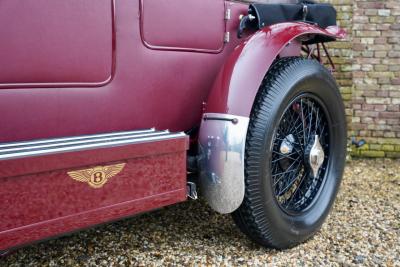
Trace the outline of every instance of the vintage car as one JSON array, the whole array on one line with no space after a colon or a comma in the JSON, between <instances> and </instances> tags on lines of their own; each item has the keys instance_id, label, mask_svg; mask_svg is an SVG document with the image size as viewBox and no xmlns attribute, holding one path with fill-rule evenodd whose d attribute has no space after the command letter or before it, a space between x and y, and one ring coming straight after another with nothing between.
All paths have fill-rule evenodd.
<instances>
[{"instance_id":1,"label":"vintage car","mask_svg":"<svg viewBox=\"0 0 400 267\"><path fill-rule=\"evenodd\" d=\"M324 43L344 38L345 32L336 25L336 12L331 5L305 1L263 1L253 2L222 0L1 0L0 5L0 219L0 251L5 251L41 240L149 211L197 197L197 191L215 211L226 214L231 213L239 228L254 241L262 245L281 249L290 247L306 240L316 233L329 213L338 190L344 168L347 138L344 108L338 87L331 73L333 64Z\"/></svg>"}]
</instances>

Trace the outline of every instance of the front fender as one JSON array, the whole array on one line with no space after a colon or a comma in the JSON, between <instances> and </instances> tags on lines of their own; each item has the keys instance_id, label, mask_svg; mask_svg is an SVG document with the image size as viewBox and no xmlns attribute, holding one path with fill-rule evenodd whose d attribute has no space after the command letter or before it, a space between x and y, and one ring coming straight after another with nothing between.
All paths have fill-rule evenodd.
<instances>
[{"instance_id":1,"label":"front fender","mask_svg":"<svg viewBox=\"0 0 400 267\"><path fill-rule=\"evenodd\" d=\"M291 42L299 39L299 37L307 37L311 38L316 35L340 39L345 37L345 31L339 27L331 26L326 29L322 29L313 25L301 22L290 22L286 23L281 23L266 27L258 31L235 48L233 52L224 64L217 77L208 98L206 108L206 113L219 113L249 117L253 103L259 88L263 79L273 62L285 47Z\"/></svg>"},{"instance_id":2,"label":"front fender","mask_svg":"<svg viewBox=\"0 0 400 267\"><path fill-rule=\"evenodd\" d=\"M273 62L289 43L293 41L299 43L303 40L309 40L318 35L334 38L344 38L345 32L337 27L329 27L325 30L309 24L298 22L296 23L282 23L267 27L257 32L238 46L228 59L218 75L208 99L205 112L201 123L199 139L199 153L200 183L201 191L212 208L221 213L230 213L237 209L243 201L245 190L244 162L245 158L245 145L250 113L258 90L265 75ZM296 53L300 54L300 48Z\"/></svg>"}]
</instances>

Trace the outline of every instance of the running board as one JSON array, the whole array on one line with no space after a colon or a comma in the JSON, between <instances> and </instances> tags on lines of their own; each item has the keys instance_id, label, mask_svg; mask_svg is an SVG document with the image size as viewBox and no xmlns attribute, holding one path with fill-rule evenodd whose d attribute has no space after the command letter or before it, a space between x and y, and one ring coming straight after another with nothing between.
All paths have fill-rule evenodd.
<instances>
[{"instance_id":1,"label":"running board","mask_svg":"<svg viewBox=\"0 0 400 267\"><path fill-rule=\"evenodd\" d=\"M172 133L167 130L159 131L152 129L69 137L6 143L0 143L0 219L0 251L6 249L64 233L129 216L186 200L187 196L186 154L189 144L189 137L184 132Z\"/></svg>"},{"instance_id":2,"label":"running board","mask_svg":"<svg viewBox=\"0 0 400 267\"><path fill-rule=\"evenodd\" d=\"M91 149L105 148L109 147L126 145L165 140L184 137L186 135L182 132L176 133L171 133L167 130L163 131L156 131L153 127L152 129L104 134L91 135L41 140L9 143L0 143L0 160L4 160L25 157L37 156L50 154L70 152Z\"/></svg>"},{"instance_id":3,"label":"running board","mask_svg":"<svg viewBox=\"0 0 400 267\"><path fill-rule=\"evenodd\" d=\"M186 150L188 138L183 132L172 133L167 130L159 131L152 129L98 134L27 141L7 143L0 143L0 177L8 177L40 172L83 166L138 157L146 157L148 156Z\"/></svg>"}]
</instances>

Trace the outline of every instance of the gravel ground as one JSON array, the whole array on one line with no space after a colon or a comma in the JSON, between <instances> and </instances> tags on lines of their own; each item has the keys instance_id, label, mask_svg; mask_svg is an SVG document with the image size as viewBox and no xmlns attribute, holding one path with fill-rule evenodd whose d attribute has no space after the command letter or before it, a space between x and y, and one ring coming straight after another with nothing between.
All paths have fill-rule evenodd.
<instances>
[{"instance_id":1,"label":"gravel ground","mask_svg":"<svg viewBox=\"0 0 400 267\"><path fill-rule=\"evenodd\" d=\"M180 204L119 222L102 226L21 249L1 260L0 265L5 266L111 266L130 265L139 266L170 265L223 265L227 266L252 265L322 265L345 266L359 265L366 266L400 266L400 160L355 160L347 165L344 181L333 211L321 230L314 238L303 244L292 249L284 251L265 249L251 242L237 229L229 215L220 215L214 212L201 201L193 201Z\"/></svg>"}]
</instances>

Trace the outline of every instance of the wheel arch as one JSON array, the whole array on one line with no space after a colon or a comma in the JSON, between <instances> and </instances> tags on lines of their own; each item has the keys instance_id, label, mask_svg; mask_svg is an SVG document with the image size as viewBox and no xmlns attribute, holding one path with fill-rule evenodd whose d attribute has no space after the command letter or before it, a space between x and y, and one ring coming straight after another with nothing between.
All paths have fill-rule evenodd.
<instances>
[{"instance_id":1,"label":"wheel arch","mask_svg":"<svg viewBox=\"0 0 400 267\"><path fill-rule=\"evenodd\" d=\"M206 113L218 113L249 117L253 103L262 81L274 61L281 54L284 58L286 55L293 56L299 56L301 51L301 45L302 41L315 40L316 36L324 38L328 37L330 40L341 39L345 37L345 31L339 27L333 26L323 29L313 25L301 22L290 22L286 23L280 23L261 29L238 45L222 67L216 79L208 97L205 110ZM285 53L286 48L289 48L289 54Z\"/></svg>"},{"instance_id":2,"label":"wheel arch","mask_svg":"<svg viewBox=\"0 0 400 267\"><path fill-rule=\"evenodd\" d=\"M278 55L284 56L300 56L302 42L308 42L322 38L332 40L345 37L345 31L335 26L324 29L302 22L276 24L262 29L246 39L236 47L221 69L216 79L209 95L201 123L199 138L199 153L200 185L201 191L210 206L215 210L221 213L230 213L236 210L241 204L244 198L245 190L245 176L244 172L245 146L250 114L257 94L263 79ZM294 49L290 49L292 43Z\"/></svg>"}]
</instances>

